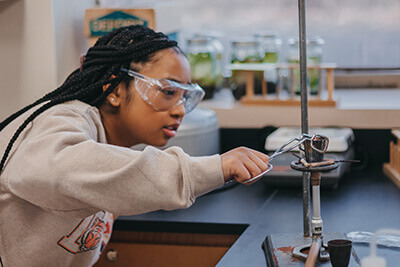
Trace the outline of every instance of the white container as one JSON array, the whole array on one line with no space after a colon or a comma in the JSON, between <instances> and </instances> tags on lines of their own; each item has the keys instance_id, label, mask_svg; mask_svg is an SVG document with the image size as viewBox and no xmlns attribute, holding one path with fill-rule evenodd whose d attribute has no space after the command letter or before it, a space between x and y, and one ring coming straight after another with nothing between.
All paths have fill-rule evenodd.
<instances>
[{"instance_id":1,"label":"white container","mask_svg":"<svg viewBox=\"0 0 400 267\"><path fill-rule=\"evenodd\" d=\"M310 134L321 134L327 136L329 139L329 143L328 147L327 152L342 152L347 151L349 147L354 141L354 134L351 128L310 128L309 131ZM293 138L301 138L301 132L300 128L292 127L280 127L272 133L266 138L265 146L265 150L270 151L274 151L284 144L284 143ZM294 151L298 151L298 147L292 150Z\"/></svg>"},{"instance_id":2,"label":"white container","mask_svg":"<svg viewBox=\"0 0 400 267\"><path fill-rule=\"evenodd\" d=\"M185 116L177 132L176 136L169 141L167 145L160 148L163 149L173 146L180 146L185 152L191 156L203 156L219 154L220 150L220 142L219 125L217 117L214 111L204 108L197 107L191 112ZM138 145L131 148L138 150L143 150L146 145Z\"/></svg>"}]
</instances>

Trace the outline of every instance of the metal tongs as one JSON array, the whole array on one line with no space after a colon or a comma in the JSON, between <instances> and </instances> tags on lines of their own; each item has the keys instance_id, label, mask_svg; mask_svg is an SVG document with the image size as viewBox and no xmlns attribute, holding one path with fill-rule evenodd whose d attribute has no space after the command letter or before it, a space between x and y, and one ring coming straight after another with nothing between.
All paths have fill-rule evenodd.
<instances>
[{"instance_id":1,"label":"metal tongs","mask_svg":"<svg viewBox=\"0 0 400 267\"><path fill-rule=\"evenodd\" d=\"M296 138L296 137L289 140L281 146L270 156L269 157L269 161L272 161L275 157L285 153L289 152L297 147L299 147L300 150L305 151L299 146L302 144L306 141L310 141L312 149L320 153L325 153L328 147L329 142L329 138L323 135L319 134L312 135L306 134L303 133L300 138ZM256 176L251 178L244 183L249 183L259 178L267 173L272 170L273 166L272 164L269 164L268 169L267 169L261 173ZM324 146L323 149L319 149L315 146L314 141L315 140L322 140L320 139L325 139L326 141Z\"/></svg>"}]
</instances>

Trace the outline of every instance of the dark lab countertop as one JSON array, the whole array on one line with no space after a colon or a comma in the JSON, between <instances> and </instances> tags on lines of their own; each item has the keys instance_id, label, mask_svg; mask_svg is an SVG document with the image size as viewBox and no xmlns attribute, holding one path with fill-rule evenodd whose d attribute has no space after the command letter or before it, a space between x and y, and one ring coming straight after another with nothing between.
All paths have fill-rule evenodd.
<instances>
[{"instance_id":1,"label":"dark lab countertop","mask_svg":"<svg viewBox=\"0 0 400 267\"><path fill-rule=\"evenodd\" d=\"M141 215L119 217L115 224L115 230L177 232L200 233L237 234L243 233L220 261L217 266L266 266L266 261L261 245L267 235L272 234L303 234L302 196L302 188L273 188L264 184L261 181L250 186L238 185L223 191L208 194L197 199L193 206L184 210L168 211L159 211ZM324 232L331 232L346 233L357 231L373 232L382 228L391 228L400 229L400 190L385 176L379 168L370 168L359 172L355 171L348 173L341 178L337 189L325 189L321 191L321 214L324 225ZM388 266L396 266L400 260L400 249L379 248L378 255L386 257ZM368 245L354 244L358 257L363 258L369 253Z\"/></svg>"},{"instance_id":2,"label":"dark lab countertop","mask_svg":"<svg viewBox=\"0 0 400 267\"><path fill-rule=\"evenodd\" d=\"M173 232L204 233L241 234L251 222L254 217L275 189L265 187L261 184L257 185L247 186L231 183L233 184L227 184L219 190L214 191L206 195L197 198L195 202L190 208L186 209L170 211L159 211L133 216L120 216L115 223L115 230L148 231Z\"/></svg>"},{"instance_id":3,"label":"dark lab countertop","mask_svg":"<svg viewBox=\"0 0 400 267\"><path fill-rule=\"evenodd\" d=\"M382 228L393 228L398 229L400 225L400 190L394 186L390 180L379 171L368 170L360 173L349 173L342 178L338 189L321 191L321 215L323 220L325 233L347 233L355 231L362 231L373 232ZM261 249L261 244L266 236L270 234L299 234L303 233L302 214L302 196L300 190L278 189L273 197L262 206L250 225L219 263L217 266L266 266L266 261ZM387 266L397 266L400 261L400 250L392 251L386 249L378 251L378 255L387 257ZM356 252L360 258L365 257L369 252L368 247L355 244Z\"/></svg>"}]
</instances>

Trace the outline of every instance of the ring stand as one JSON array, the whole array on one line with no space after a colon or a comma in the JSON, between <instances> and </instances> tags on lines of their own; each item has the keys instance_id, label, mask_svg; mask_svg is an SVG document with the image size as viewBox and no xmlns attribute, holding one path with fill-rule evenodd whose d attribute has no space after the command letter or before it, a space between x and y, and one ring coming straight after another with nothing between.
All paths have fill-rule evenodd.
<instances>
[{"instance_id":1,"label":"ring stand","mask_svg":"<svg viewBox=\"0 0 400 267\"><path fill-rule=\"evenodd\" d=\"M304 259L307 266L313 266L318 262L318 266L331 266L324 242L324 239L347 239L346 235L338 233L334 234L328 233L323 233L323 224L320 211L320 183L322 171L329 171L337 168L337 164L325 165L319 165L324 162L323 156L328 147L329 141L320 136L322 138L312 139L315 145L311 146L311 141L304 142L304 150L305 158L299 159L308 164L317 163L312 167L307 167L300 165L304 163L293 162L290 164L293 169L303 172L303 234L268 235L262 245L266 256L268 266L304 266ZM309 130L308 121L308 108L307 79L306 31L305 0L298 0L299 27L300 85L301 123L301 129L303 136L307 134ZM353 250L353 256L350 260L350 266L359 266L359 261ZM310 189L312 186L312 218L310 224ZM252 96L251 90L248 90L248 96ZM251 76L248 75L250 81Z\"/></svg>"}]
</instances>

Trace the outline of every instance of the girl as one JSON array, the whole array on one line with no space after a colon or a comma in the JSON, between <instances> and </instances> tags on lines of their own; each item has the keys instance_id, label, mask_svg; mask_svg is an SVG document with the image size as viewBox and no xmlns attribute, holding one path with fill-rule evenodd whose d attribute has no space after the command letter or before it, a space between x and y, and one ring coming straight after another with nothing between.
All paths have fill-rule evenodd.
<instances>
[{"instance_id":1,"label":"girl","mask_svg":"<svg viewBox=\"0 0 400 267\"><path fill-rule=\"evenodd\" d=\"M143 26L130 26L120 28L101 38L88 52L82 63L81 68L73 72L60 87L9 117L0 124L0 149L4 152L0 165L0 255L4 266L89 266L95 263L110 237L114 216L139 214L161 209L169 210L189 207L197 197L221 186L227 181L233 179L242 183L268 168L268 156L246 148L237 148L224 154L205 157L190 157L176 146L162 151L151 146L163 146L175 135L184 115L192 110L204 96L204 92L199 86L190 83L190 66L185 56L176 43L163 34L155 32ZM130 147L140 143L150 144L144 151L133 151Z\"/></svg>"}]
</instances>

